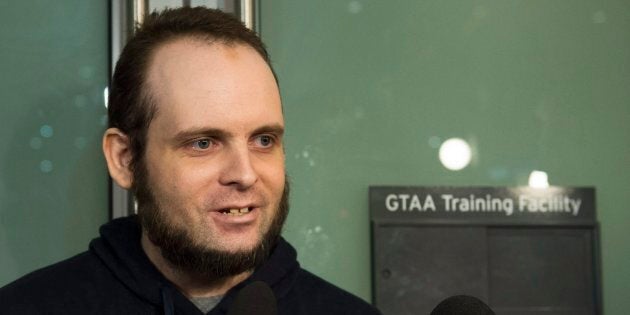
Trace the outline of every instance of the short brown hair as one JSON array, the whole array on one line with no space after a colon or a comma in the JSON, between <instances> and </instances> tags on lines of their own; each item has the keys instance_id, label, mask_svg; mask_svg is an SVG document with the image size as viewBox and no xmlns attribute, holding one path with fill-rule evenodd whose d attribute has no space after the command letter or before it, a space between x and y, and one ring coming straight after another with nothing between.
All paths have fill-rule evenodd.
<instances>
[{"instance_id":1,"label":"short brown hair","mask_svg":"<svg viewBox=\"0 0 630 315\"><path fill-rule=\"evenodd\" d=\"M234 16L215 9L182 7L175 9L169 9L159 12L154 12L147 16L144 23L138 28L123 50L117 63L109 91L108 109L109 127L119 129L129 137L132 156L130 167L133 171L138 163L143 159L145 151L145 142L148 128L156 112L155 102L146 84L147 71L153 55L160 46L177 39L188 37L213 43L217 42L226 45L243 44L254 48L266 62L273 71L268 53L263 43L254 31L247 28Z\"/></svg>"}]
</instances>

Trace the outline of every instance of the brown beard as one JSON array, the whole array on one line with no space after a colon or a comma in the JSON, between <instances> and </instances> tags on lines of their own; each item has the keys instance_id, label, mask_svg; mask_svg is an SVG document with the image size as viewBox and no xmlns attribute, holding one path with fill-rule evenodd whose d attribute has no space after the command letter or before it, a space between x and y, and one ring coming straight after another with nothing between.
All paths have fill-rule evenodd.
<instances>
[{"instance_id":1,"label":"brown beard","mask_svg":"<svg viewBox=\"0 0 630 315\"><path fill-rule=\"evenodd\" d=\"M163 209L159 204L153 192L145 163L139 161L134 168L134 181L132 189L138 203L138 214L143 231L147 233L149 240L155 245L160 248L162 256L175 268L181 271L208 281L215 281L256 269L266 261L281 235L283 225L288 214L289 182L285 178L285 187L275 215L268 230L264 232L260 242L250 250L231 252L206 247L197 243L188 230L181 228L170 223L166 213L170 209Z\"/></svg>"}]
</instances>

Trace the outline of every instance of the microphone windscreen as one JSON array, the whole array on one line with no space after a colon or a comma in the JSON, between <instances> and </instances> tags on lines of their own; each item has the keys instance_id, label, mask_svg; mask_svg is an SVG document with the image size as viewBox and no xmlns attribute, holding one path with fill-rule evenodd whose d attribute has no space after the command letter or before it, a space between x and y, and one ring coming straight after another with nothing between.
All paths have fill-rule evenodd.
<instances>
[{"instance_id":1,"label":"microphone windscreen","mask_svg":"<svg viewBox=\"0 0 630 315\"><path fill-rule=\"evenodd\" d=\"M448 298L439 303L433 310L430 315L496 315L487 304L475 297L463 295L456 295Z\"/></svg>"},{"instance_id":2,"label":"microphone windscreen","mask_svg":"<svg viewBox=\"0 0 630 315\"><path fill-rule=\"evenodd\" d=\"M265 283L261 281L256 281L247 285L239 291L229 310L228 315L243 315L247 314L249 315L253 314L260 315L277 315L277 305L275 295L269 286Z\"/></svg>"}]
</instances>

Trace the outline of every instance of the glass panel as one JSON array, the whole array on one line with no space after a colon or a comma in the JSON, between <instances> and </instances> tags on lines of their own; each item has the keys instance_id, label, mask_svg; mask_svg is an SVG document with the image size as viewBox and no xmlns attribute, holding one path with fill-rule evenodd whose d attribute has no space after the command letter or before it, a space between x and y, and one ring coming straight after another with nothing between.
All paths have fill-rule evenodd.
<instances>
[{"instance_id":1,"label":"glass panel","mask_svg":"<svg viewBox=\"0 0 630 315\"><path fill-rule=\"evenodd\" d=\"M99 226L108 219L108 178L101 150L101 138L106 122L106 110L104 104L104 92L108 79L108 10L106 1L0 1L0 40L3 44L0 53L0 95L2 99L0 111L0 287L34 269L68 257L86 249L90 239L97 235Z\"/></svg>"},{"instance_id":2,"label":"glass panel","mask_svg":"<svg viewBox=\"0 0 630 315\"><path fill-rule=\"evenodd\" d=\"M470 185L511 186L532 185L596 186L598 199L598 218L602 227L603 287L606 314L625 314L630 306L627 290L630 279L630 251L626 241L630 227L630 105L630 18L630 2L613 0L503 1L367 1L304 1L274 0L261 4L261 30L279 75L287 123L286 146L288 172L292 179L292 210L284 235L298 247L302 263L325 278L369 300L371 296L368 185ZM439 159L441 145L450 138L462 138L469 146L461 146L457 140L448 152L470 152L470 161L456 159L445 164L461 170L448 170Z\"/></svg>"}]
</instances>

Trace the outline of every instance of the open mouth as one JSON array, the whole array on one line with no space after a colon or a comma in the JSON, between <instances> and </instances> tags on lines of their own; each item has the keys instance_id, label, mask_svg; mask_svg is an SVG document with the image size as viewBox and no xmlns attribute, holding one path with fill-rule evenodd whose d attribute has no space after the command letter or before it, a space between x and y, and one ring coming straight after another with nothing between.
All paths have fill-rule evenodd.
<instances>
[{"instance_id":1,"label":"open mouth","mask_svg":"<svg viewBox=\"0 0 630 315\"><path fill-rule=\"evenodd\" d=\"M237 208L223 209L219 211L221 213L225 215L234 216L240 216L244 215L248 213L253 209L249 207L244 207L246 208Z\"/></svg>"}]
</instances>

